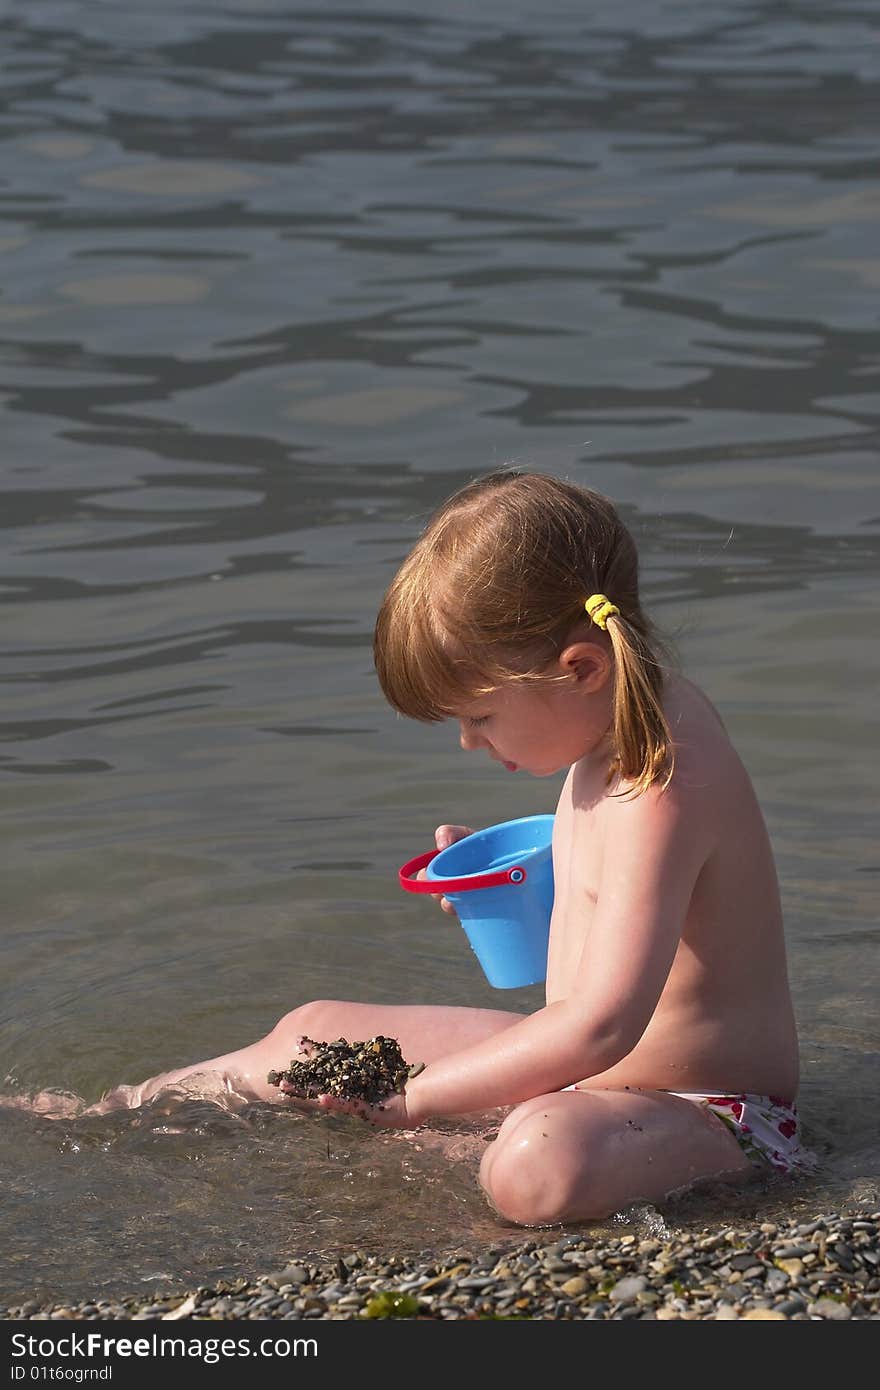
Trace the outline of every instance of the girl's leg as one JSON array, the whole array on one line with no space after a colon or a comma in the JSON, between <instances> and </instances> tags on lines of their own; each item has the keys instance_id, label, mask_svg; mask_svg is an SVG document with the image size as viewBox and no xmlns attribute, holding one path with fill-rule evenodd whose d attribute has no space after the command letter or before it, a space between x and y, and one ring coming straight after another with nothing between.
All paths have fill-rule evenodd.
<instances>
[{"instance_id":1,"label":"girl's leg","mask_svg":"<svg viewBox=\"0 0 880 1390\"><path fill-rule=\"evenodd\" d=\"M225 1095L248 1101L282 1102L285 1097L265 1080L270 1070L285 1070L298 1051L298 1039L303 1036L318 1041L331 1041L341 1037L353 1042L379 1035L397 1039L405 1059L411 1063L433 1061L440 1056L479 1041L521 1020L522 1014L478 1008L411 1005L387 1005L323 1000L308 1003L285 1015L268 1035L246 1048L155 1076L135 1086L118 1086L85 1113L103 1113L110 1110L141 1105L165 1089L198 1075L198 1093L219 1098Z\"/></svg>"},{"instance_id":2,"label":"girl's leg","mask_svg":"<svg viewBox=\"0 0 880 1390\"><path fill-rule=\"evenodd\" d=\"M742 1181L754 1168L725 1124L705 1108L664 1091L581 1090L548 1094L521 1104L505 1118L495 1142L484 1152L479 1178L493 1206L505 1217L520 1224L533 1225L603 1218L636 1200L656 1201L704 1176Z\"/></svg>"}]
</instances>

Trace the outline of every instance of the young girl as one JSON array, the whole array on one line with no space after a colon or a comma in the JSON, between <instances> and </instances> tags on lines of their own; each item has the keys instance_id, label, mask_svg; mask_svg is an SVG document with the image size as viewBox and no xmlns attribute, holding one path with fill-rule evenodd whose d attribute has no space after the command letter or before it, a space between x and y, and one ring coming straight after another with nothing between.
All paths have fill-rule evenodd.
<instances>
[{"instance_id":1,"label":"young girl","mask_svg":"<svg viewBox=\"0 0 880 1390\"><path fill-rule=\"evenodd\" d=\"M612 505L598 494L546 476L502 471L473 482L439 508L383 598L375 632L375 660L383 691L397 711L422 721L457 720L462 748L501 764L510 775L548 776L568 768L556 813L553 846L555 888L544 1007L529 1015L489 1009L318 1001L297 1008L255 1045L109 1093L95 1110L139 1104L187 1076L215 1072L214 1083L249 1099L280 1101L266 1074L306 1051L302 1039L394 1037L406 1058L425 1068L379 1109L322 1097L316 1105L361 1114L375 1125L414 1128L436 1117L508 1109L497 1138L484 1152L479 1180L502 1216L529 1225L606 1216L634 1199L654 1200L701 1177L743 1178L755 1164L786 1172L811 1163L797 1136L798 1054L773 856L752 785L712 705L693 685L667 670L640 603L635 545ZM438 849L470 832L447 824L435 832Z\"/></svg>"}]
</instances>

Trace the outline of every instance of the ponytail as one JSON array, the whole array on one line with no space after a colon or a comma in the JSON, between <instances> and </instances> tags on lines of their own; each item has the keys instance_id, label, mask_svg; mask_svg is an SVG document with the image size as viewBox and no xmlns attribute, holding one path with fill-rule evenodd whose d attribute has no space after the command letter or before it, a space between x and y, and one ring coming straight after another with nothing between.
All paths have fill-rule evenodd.
<instances>
[{"instance_id":1,"label":"ponytail","mask_svg":"<svg viewBox=\"0 0 880 1390\"><path fill-rule=\"evenodd\" d=\"M645 791L657 782L662 790L671 780L674 764L673 740L662 704L663 672L646 636L616 611L607 618L605 626L611 641L615 662L613 705L613 741L616 755L611 771L633 782L636 795Z\"/></svg>"}]
</instances>

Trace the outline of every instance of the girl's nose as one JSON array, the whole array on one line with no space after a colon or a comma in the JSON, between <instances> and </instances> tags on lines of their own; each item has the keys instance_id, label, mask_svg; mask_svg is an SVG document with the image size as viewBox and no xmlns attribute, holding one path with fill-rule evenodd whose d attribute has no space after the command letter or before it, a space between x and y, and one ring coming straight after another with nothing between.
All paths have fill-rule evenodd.
<instances>
[{"instance_id":1,"label":"girl's nose","mask_svg":"<svg viewBox=\"0 0 880 1390\"><path fill-rule=\"evenodd\" d=\"M482 746L484 741L478 731L468 726L462 722L460 725L460 746L465 751L472 751Z\"/></svg>"}]
</instances>

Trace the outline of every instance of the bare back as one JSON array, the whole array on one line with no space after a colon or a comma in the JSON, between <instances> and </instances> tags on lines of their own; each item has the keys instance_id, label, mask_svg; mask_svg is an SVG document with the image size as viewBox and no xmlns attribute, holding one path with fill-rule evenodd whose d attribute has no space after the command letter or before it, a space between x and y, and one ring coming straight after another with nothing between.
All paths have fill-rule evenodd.
<instances>
[{"instance_id":1,"label":"bare back","mask_svg":"<svg viewBox=\"0 0 880 1390\"><path fill-rule=\"evenodd\" d=\"M637 1045L618 1064L584 1082L591 1088L634 1087L673 1091L756 1092L794 1098L798 1081L797 1037L788 983L781 908L774 862L764 821L748 776L709 700L691 684L676 676L669 681L665 706L676 749L674 784L702 834L708 829L709 850L694 886L674 960L657 1006ZM547 1004L566 997L581 962L589 969L590 934L605 857L626 832L628 797L612 796L590 768L576 763L569 773L558 804L554 840L556 891L551 931L546 992Z\"/></svg>"}]
</instances>

